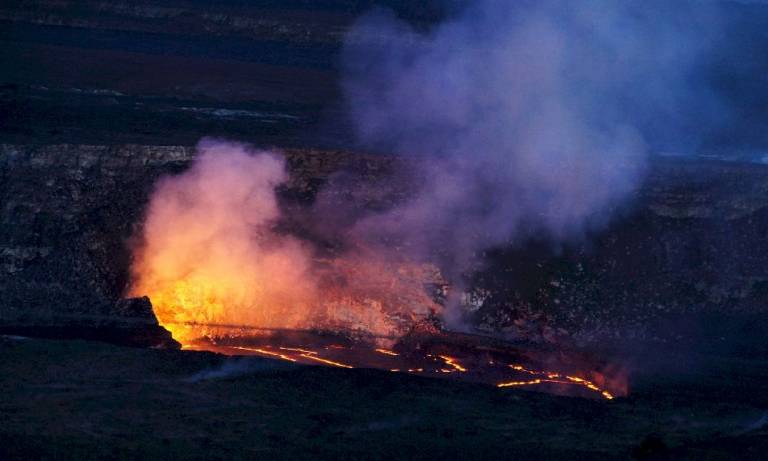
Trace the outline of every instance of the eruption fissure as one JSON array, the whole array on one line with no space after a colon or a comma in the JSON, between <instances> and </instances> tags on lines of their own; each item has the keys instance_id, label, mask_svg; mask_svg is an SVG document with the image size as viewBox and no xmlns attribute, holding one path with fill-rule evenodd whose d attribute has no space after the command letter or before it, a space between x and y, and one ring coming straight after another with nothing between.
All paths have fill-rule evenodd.
<instances>
[{"instance_id":1,"label":"eruption fissure","mask_svg":"<svg viewBox=\"0 0 768 461\"><path fill-rule=\"evenodd\" d=\"M438 356L445 361L445 363L453 368L453 370L448 370L451 371L465 372L468 370L462 366L456 361L457 359L450 357L442 355Z\"/></svg>"},{"instance_id":2,"label":"eruption fissure","mask_svg":"<svg viewBox=\"0 0 768 461\"><path fill-rule=\"evenodd\" d=\"M375 351L382 354L393 356L399 356L399 354L393 351L385 349L377 348Z\"/></svg>"},{"instance_id":3,"label":"eruption fissure","mask_svg":"<svg viewBox=\"0 0 768 461\"><path fill-rule=\"evenodd\" d=\"M518 364L503 365L502 361L496 360L485 361L467 357L473 364L465 366L460 363L459 358L441 354L419 353L413 350L405 356L390 350L375 348L367 348L362 345L348 347L333 345L320 348L275 346L268 344L261 347L231 346L217 346L211 345L203 347L228 354L248 353L297 363L312 364L344 368L379 368L395 372L415 373L424 376L436 376L456 374L469 380L492 384L499 388L526 387L536 389L551 390L541 386L553 385L578 388L608 400L613 400L620 388L615 391L600 386L594 381L581 377L560 372L531 369ZM520 375L534 376L530 379L520 379ZM450 368L442 366L447 364Z\"/></svg>"},{"instance_id":4,"label":"eruption fissure","mask_svg":"<svg viewBox=\"0 0 768 461\"><path fill-rule=\"evenodd\" d=\"M233 348L238 350L255 352L261 354L293 362L296 362L297 360L293 358L286 355L264 349L258 348L252 348L240 346L232 346Z\"/></svg>"},{"instance_id":5,"label":"eruption fissure","mask_svg":"<svg viewBox=\"0 0 768 461\"><path fill-rule=\"evenodd\" d=\"M560 373L549 371L530 370L518 364L509 365L509 367L516 371L524 373L543 377L525 381L510 381L497 384L497 387L504 387L527 386L544 383L569 384L582 386L586 388L599 393L605 398L610 400L614 399L614 395L606 390L599 387L593 382L576 376L564 375Z\"/></svg>"}]
</instances>

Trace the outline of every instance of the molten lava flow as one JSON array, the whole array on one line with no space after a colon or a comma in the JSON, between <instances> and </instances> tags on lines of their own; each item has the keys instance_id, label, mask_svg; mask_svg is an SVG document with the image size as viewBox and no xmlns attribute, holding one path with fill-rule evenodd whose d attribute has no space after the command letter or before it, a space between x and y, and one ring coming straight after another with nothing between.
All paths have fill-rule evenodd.
<instances>
[{"instance_id":1,"label":"molten lava flow","mask_svg":"<svg viewBox=\"0 0 768 461\"><path fill-rule=\"evenodd\" d=\"M259 348L253 348L233 346L232 348L246 351L250 351L276 358L293 362L296 362L297 360L286 355Z\"/></svg>"},{"instance_id":2,"label":"molten lava flow","mask_svg":"<svg viewBox=\"0 0 768 461\"><path fill-rule=\"evenodd\" d=\"M291 339L282 332L280 337L252 337L247 340L251 345L237 345L238 338L231 338L228 342L235 341L233 345L200 344L199 348L226 354L252 354L272 359L278 359L300 364L330 366L344 368L375 368L396 372L417 374L421 376L443 377L492 384L500 388L522 387L559 394L588 397L599 397L611 400L618 395L625 395L626 389L621 383L622 374L616 375L613 382L609 382L605 376L595 371L586 373L591 379L584 378L571 372L545 370L519 364L506 365L511 357L520 354L513 349L506 351L497 349L491 352L464 346L450 355L446 353L452 346L422 344L418 349L406 350L401 342L398 352L362 343L349 343L345 345L315 343L310 335L303 334ZM572 363L580 360L576 355L567 360ZM547 360L552 356L543 355L542 359Z\"/></svg>"},{"instance_id":3,"label":"molten lava flow","mask_svg":"<svg viewBox=\"0 0 768 461\"><path fill-rule=\"evenodd\" d=\"M556 372L531 370L526 368L521 365L508 365L512 369L519 372L537 376L543 376L546 378L537 378L525 381L508 381L497 384L497 387L505 387L526 386L535 385L543 383L551 383L582 386L588 389L599 393L605 398L610 400L614 399L613 394L604 389L599 388L596 384L588 380L579 377L561 374Z\"/></svg>"},{"instance_id":4,"label":"molten lava flow","mask_svg":"<svg viewBox=\"0 0 768 461\"><path fill-rule=\"evenodd\" d=\"M250 352L270 358L275 358L292 362L298 362L304 359L314 362L318 362L326 365L344 368L354 368L353 366L340 362L319 357L317 351L300 348L278 347L281 352L272 351L270 346L266 346L262 348L239 346L229 346L229 348L237 350Z\"/></svg>"},{"instance_id":5,"label":"molten lava flow","mask_svg":"<svg viewBox=\"0 0 768 461\"><path fill-rule=\"evenodd\" d=\"M321 358L314 355L308 354L302 354L302 357L322 363L328 365L344 368L350 368L348 369L354 368L353 366L330 360Z\"/></svg>"},{"instance_id":6,"label":"molten lava flow","mask_svg":"<svg viewBox=\"0 0 768 461\"><path fill-rule=\"evenodd\" d=\"M399 354L393 351L385 349L377 348L375 351L382 354L393 356L398 356Z\"/></svg>"},{"instance_id":7,"label":"molten lava flow","mask_svg":"<svg viewBox=\"0 0 768 461\"><path fill-rule=\"evenodd\" d=\"M310 360L316 361L324 364L344 368L355 368L349 365L334 361L322 358L317 356L317 352L303 349L299 348L294 348L280 347L281 350L296 352L300 353L300 356Z\"/></svg>"},{"instance_id":8,"label":"molten lava flow","mask_svg":"<svg viewBox=\"0 0 768 461\"><path fill-rule=\"evenodd\" d=\"M456 361L457 359L450 357L442 355L438 356L444 360L446 364L450 366L455 370L461 372L465 372L468 370L467 369L463 367L458 363Z\"/></svg>"}]
</instances>

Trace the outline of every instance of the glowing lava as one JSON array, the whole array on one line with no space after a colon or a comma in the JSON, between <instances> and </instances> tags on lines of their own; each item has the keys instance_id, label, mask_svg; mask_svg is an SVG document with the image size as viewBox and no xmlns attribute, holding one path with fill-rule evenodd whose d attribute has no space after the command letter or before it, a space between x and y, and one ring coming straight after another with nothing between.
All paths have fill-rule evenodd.
<instances>
[{"instance_id":1,"label":"glowing lava","mask_svg":"<svg viewBox=\"0 0 768 461\"><path fill-rule=\"evenodd\" d=\"M450 366L455 370L461 372L467 372L467 369L463 367L456 361L457 359L450 357L442 355L438 356L444 360L446 364Z\"/></svg>"},{"instance_id":2,"label":"glowing lava","mask_svg":"<svg viewBox=\"0 0 768 461\"><path fill-rule=\"evenodd\" d=\"M233 346L233 348L241 350L254 352L268 356L277 358L293 362L296 362L297 360L286 355L259 348L251 348L239 346Z\"/></svg>"},{"instance_id":3,"label":"glowing lava","mask_svg":"<svg viewBox=\"0 0 768 461\"><path fill-rule=\"evenodd\" d=\"M329 366L349 369L354 368L377 368L394 372L413 373L425 376L453 376L458 379L495 385L500 388L524 387L562 394L602 397L608 400L614 399L616 394L613 390L606 389L594 381L571 374L556 371L540 370L517 364L507 365L502 357L498 356L491 360L478 356L464 355L460 357L444 354L432 354L427 351L396 352L391 350L360 344L345 346L334 344L324 346L286 345L270 344L268 339L263 339L264 345L257 346L201 344L193 348L209 350L230 355L253 354L267 358L278 359L300 364ZM561 385L565 388L552 388L551 385ZM520 379L526 374L531 379ZM572 387L575 391L567 391L568 387ZM621 387L615 390L621 393Z\"/></svg>"},{"instance_id":4,"label":"glowing lava","mask_svg":"<svg viewBox=\"0 0 768 461\"><path fill-rule=\"evenodd\" d=\"M375 351L382 354L393 356L398 356L399 354L393 351L385 349L377 348Z\"/></svg>"},{"instance_id":5,"label":"glowing lava","mask_svg":"<svg viewBox=\"0 0 768 461\"><path fill-rule=\"evenodd\" d=\"M319 357L317 352L298 348L292 348L280 347L281 350L288 351L299 352L301 357L314 361L322 363L326 365L334 366L344 368L354 368L353 366Z\"/></svg>"},{"instance_id":6,"label":"glowing lava","mask_svg":"<svg viewBox=\"0 0 768 461\"><path fill-rule=\"evenodd\" d=\"M543 378L537 378L525 381L509 381L496 384L499 388L507 387L528 386L546 383L550 383L570 385L578 385L599 393L605 398L609 400L614 399L614 395L606 390L600 388L594 383L588 380L579 377L561 374L556 372L532 370L526 368L521 365L510 365L509 367L516 371L537 376L543 376Z\"/></svg>"},{"instance_id":7,"label":"glowing lava","mask_svg":"<svg viewBox=\"0 0 768 461\"><path fill-rule=\"evenodd\" d=\"M444 309L434 298L434 291L442 291L448 286L436 266L400 258L350 241L346 252L329 259L321 259L309 242L276 230L282 216L275 190L287 181L284 159L272 152L255 152L243 145L227 143L201 143L197 159L187 172L160 180L153 193L133 255L131 296L150 296L157 319L185 348L209 350L232 355L253 354L289 362L348 368L373 368L431 376L443 376L506 387L560 383L610 399L615 395L594 382L571 374L505 366L519 359L524 363L550 363L504 345L492 352L471 347L471 335L463 335L463 341L436 344L435 340L451 336L432 323ZM425 333L424 343L401 341L405 336ZM326 345L330 334L335 342L348 341L349 345ZM533 377L528 380L519 379L521 374Z\"/></svg>"}]
</instances>

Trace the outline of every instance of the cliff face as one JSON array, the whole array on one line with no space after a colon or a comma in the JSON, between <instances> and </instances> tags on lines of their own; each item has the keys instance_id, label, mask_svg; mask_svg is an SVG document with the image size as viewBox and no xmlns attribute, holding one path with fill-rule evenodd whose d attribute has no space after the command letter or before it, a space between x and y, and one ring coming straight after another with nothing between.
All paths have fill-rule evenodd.
<instances>
[{"instance_id":1,"label":"cliff face","mask_svg":"<svg viewBox=\"0 0 768 461\"><path fill-rule=\"evenodd\" d=\"M427 30L464 2L393 0L264 0L256 2L187 0L90 2L31 0L0 4L0 116L0 320L5 325L58 324L66 316L112 317L129 280L130 244L154 182L160 175L183 170L195 154L190 146L203 135L248 141L260 146L294 146L286 152L293 181L281 193L289 230L304 226L306 206L320 187L331 181L336 192L326 200L353 204L352 209L384 209L409 195L415 182L390 178L408 164L387 156L372 157L350 152L355 140L341 104L339 53L345 32L358 16L376 6L384 6L422 30ZM548 242L530 241L523 248L503 248L487 253L488 264L469 276L469 290L460 297L474 327L509 338L542 341L574 340L595 343L607 338L676 341L685 338L721 338L729 348L748 326L760 333L768 330L759 317L768 302L766 167L759 165L657 158L630 210L622 210L607 228L554 250ZM698 153L756 159L765 144L764 90L754 86L767 64L749 53L768 42L765 26L768 10L764 5L725 2L722 53L703 66L702 75L732 108L755 108L733 116L732 125L707 136Z\"/></svg>"},{"instance_id":2,"label":"cliff face","mask_svg":"<svg viewBox=\"0 0 768 461\"><path fill-rule=\"evenodd\" d=\"M764 326L751 321L768 308L768 189L768 166L658 159L655 163L633 207L601 231L580 242L573 242L555 252L546 242L532 242L523 249L507 248L488 253L489 264L472 276L471 290L464 296L465 306L476 328L513 339L544 341L567 339L588 342L637 338L661 341L690 341L719 334L727 342L747 325L757 332ZM0 150L0 292L3 300L0 312L0 326L90 324L96 319L120 317L115 302L123 296L129 279L130 239L139 224L153 183L160 175L183 170L194 156L193 148L178 146L1 145ZM361 208L382 208L407 196L408 185L377 180L390 177L398 167L396 159L343 151L286 150L292 181L282 193L289 215L299 213L323 184L333 180L339 199Z\"/></svg>"},{"instance_id":3,"label":"cliff face","mask_svg":"<svg viewBox=\"0 0 768 461\"><path fill-rule=\"evenodd\" d=\"M2 208L0 221L0 325L7 332L29 332L29 328L68 327L74 326L93 328L125 323L126 316L117 302L125 293L129 280L131 238L136 232L153 185L159 176L181 171L188 166L194 155L194 149L182 146L0 145L0 201ZM288 202L300 207L334 171L345 169L360 175L358 181L364 181L367 173L376 174L389 168L390 161L344 152L329 152L310 150L290 150L285 153L292 172L292 180L284 194ZM359 188L350 196L366 203L381 199L379 191ZM131 322L138 320L153 325L158 324L153 316L129 315Z\"/></svg>"},{"instance_id":4,"label":"cliff face","mask_svg":"<svg viewBox=\"0 0 768 461\"><path fill-rule=\"evenodd\" d=\"M5 315L24 315L26 311L65 313L85 305L99 313L115 300L126 281L125 270L128 262L127 241L132 225L139 220L141 209L153 178L171 164L189 158L188 150L181 148L105 148L85 146L55 146L37 149L6 145L2 147L3 195L2 239L3 290L8 310Z\"/></svg>"},{"instance_id":5,"label":"cliff face","mask_svg":"<svg viewBox=\"0 0 768 461\"><path fill-rule=\"evenodd\" d=\"M98 329L111 329L111 334L130 343L129 334L116 334L113 326L118 324L142 335L141 330L156 331L157 336L148 340L150 345L162 342L167 335L157 325L156 319L145 312L125 312L117 302L126 283L129 260L128 238L132 227L139 219L153 177L190 157L189 149L166 147L143 148L138 146L118 148L61 145L42 148L3 145L0 149L0 189L2 208L0 231L0 292L3 300L0 323L14 333L30 333L29 327L53 329L44 334L56 336L66 335L99 337Z\"/></svg>"},{"instance_id":6,"label":"cliff face","mask_svg":"<svg viewBox=\"0 0 768 461\"><path fill-rule=\"evenodd\" d=\"M768 243L764 236L768 234L768 168L759 165L656 159L633 206L611 222L608 227L579 242L573 242L554 251L544 242L533 242L524 249L501 249L490 254L491 267L475 275L476 292L481 294L482 304L475 303L477 323L491 331L506 331L511 337L538 336L545 341L561 335L584 342L652 340L688 347L713 348L721 352L766 353L758 338L766 332L764 314L768 305Z\"/></svg>"}]
</instances>

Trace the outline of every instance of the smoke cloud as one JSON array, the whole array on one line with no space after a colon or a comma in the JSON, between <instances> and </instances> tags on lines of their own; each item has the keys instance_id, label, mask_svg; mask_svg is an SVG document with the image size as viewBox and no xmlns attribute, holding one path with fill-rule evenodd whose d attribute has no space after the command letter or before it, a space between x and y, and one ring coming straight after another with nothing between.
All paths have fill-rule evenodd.
<instances>
[{"instance_id":1,"label":"smoke cloud","mask_svg":"<svg viewBox=\"0 0 768 461\"><path fill-rule=\"evenodd\" d=\"M296 367L294 363L289 363L273 360L266 360L262 358L248 357L241 357L237 358L226 358L219 366L202 370L182 380L185 382L189 382L193 383L210 380L235 378L249 375L278 372L292 369Z\"/></svg>"},{"instance_id":2,"label":"smoke cloud","mask_svg":"<svg viewBox=\"0 0 768 461\"><path fill-rule=\"evenodd\" d=\"M427 32L418 32L384 9L366 15L350 30L343 54L343 87L349 115L360 143L374 149L412 156L419 187L413 197L388 210L367 215L356 209L323 210L322 192L311 216L318 217L310 226L325 232L327 226L346 240L346 254L319 262L308 243L274 230L281 215L275 189L288 179L280 156L233 143L202 141L196 161L186 173L161 180L153 194L135 259L133 294L150 296L159 319L184 343L184 323L253 325L285 328L338 327L387 336L403 335L411 325L443 311L424 291L424 285L442 285L433 268L405 261L401 256L437 262L455 285L477 262L482 251L534 237L560 242L578 238L606 224L616 209L628 203L644 177L649 148L665 142L695 144L696 124L717 117L717 100L698 76L699 64L717 30L717 14L708 2L606 1L524 1L478 0ZM450 308L447 321L461 318Z\"/></svg>"},{"instance_id":3,"label":"smoke cloud","mask_svg":"<svg viewBox=\"0 0 768 461\"><path fill-rule=\"evenodd\" d=\"M358 140L368 148L420 157L422 187L414 199L398 208L359 221L355 231L369 239L397 238L426 255L444 254L443 268L454 275L464 270L481 250L535 236L559 242L579 237L605 224L614 210L627 202L643 179L649 146L664 138L679 143L694 143L692 125L706 117L717 103L697 77L698 65L717 29L714 7L705 2L587 1L580 2L479 0L426 33L416 31L384 9L369 13L351 29L344 51L344 90L347 107Z\"/></svg>"},{"instance_id":4,"label":"smoke cloud","mask_svg":"<svg viewBox=\"0 0 768 461\"><path fill-rule=\"evenodd\" d=\"M182 175L164 178L156 184L145 220L141 245L135 253L133 293L150 294L159 321L171 329L176 339L184 339L184 323L255 325L266 327L295 327L306 324L308 307L315 294L315 281L309 269L311 259L309 250L295 238L275 233L272 229L280 214L275 189L287 179L283 158L267 151L254 151L240 144L203 140L198 147L199 155L190 169Z\"/></svg>"},{"instance_id":5,"label":"smoke cloud","mask_svg":"<svg viewBox=\"0 0 768 461\"><path fill-rule=\"evenodd\" d=\"M198 155L190 169L179 175L161 178L153 191L138 244L134 247L133 283L129 294L149 296L160 323L171 331L175 339L187 343L201 337L237 334L240 327L255 327L259 329L319 329L357 333L384 341L401 336L416 323L437 313L441 308L424 290L424 283L439 283L441 279L433 267L388 259L386 255L358 247L337 258L317 258L311 243L277 230L282 215L276 189L287 181L283 155L274 152L255 150L243 144L204 139L197 147Z\"/></svg>"}]
</instances>

